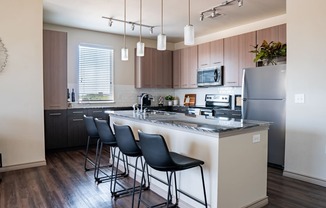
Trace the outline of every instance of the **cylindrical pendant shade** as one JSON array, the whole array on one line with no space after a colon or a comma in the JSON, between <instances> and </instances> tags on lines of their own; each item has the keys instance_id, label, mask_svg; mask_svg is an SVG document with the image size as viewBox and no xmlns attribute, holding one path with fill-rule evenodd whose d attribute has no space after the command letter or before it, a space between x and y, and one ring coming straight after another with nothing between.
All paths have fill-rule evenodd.
<instances>
[{"instance_id":1,"label":"cylindrical pendant shade","mask_svg":"<svg viewBox=\"0 0 326 208\"><path fill-rule=\"evenodd\" d=\"M123 61L127 61L128 59L128 48L121 48L121 60Z\"/></svg>"},{"instance_id":2,"label":"cylindrical pendant shade","mask_svg":"<svg viewBox=\"0 0 326 208\"><path fill-rule=\"evenodd\" d=\"M166 50L166 35L164 34L159 34L157 37L157 50L162 50L160 51Z\"/></svg>"},{"instance_id":3,"label":"cylindrical pendant shade","mask_svg":"<svg viewBox=\"0 0 326 208\"><path fill-rule=\"evenodd\" d=\"M194 26L192 25L186 25L184 28L184 44L187 45L193 45L195 44L194 31Z\"/></svg>"},{"instance_id":4,"label":"cylindrical pendant shade","mask_svg":"<svg viewBox=\"0 0 326 208\"><path fill-rule=\"evenodd\" d=\"M144 56L145 50L145 44L142 42L137 42L137 56Z\"/></svg>"}]
</instances>

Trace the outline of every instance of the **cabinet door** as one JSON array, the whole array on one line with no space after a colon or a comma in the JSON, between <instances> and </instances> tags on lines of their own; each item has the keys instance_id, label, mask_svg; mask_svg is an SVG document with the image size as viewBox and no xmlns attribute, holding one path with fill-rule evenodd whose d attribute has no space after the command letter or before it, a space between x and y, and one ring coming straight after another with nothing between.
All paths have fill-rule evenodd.
<instances>
[{"instance_id":1,"label":"cabinet door","mask_svg":"<svg viewBox=\"0 0 326 208\"><path fill-rule=\"evenodd\" d=\"M153 49L151 49L152 53L152 59L151 57L152 66L151 70L152 76L152 82L151 87L156 88L162 88L163 86L163 65L163 53L164 52Z\"/></svg>"},{"instance_id":2,"label":"cabinet door","mask_svg":"<svg viewBox=\"0 0 326 208\"><path fill-rule=\"evenodd\" d=\"M286 35L287 35L286 30L286 24L281 24L283 25L279 25L279 40L281 43L285 43L287 42Z\"/></svg>"},{"instance_id":3,"label":"cabinet door","mask_svg":"<svg viewBox=\"0 0 326 208\"><path fill-rule=\"evenodd\" d=\"M279 39L279 30L278 26L273 26L275 27L271 27L260 30L257 31L257 44L260 46L265 39L268 43L272 41L278 41Z\"/></svg>"},{"instance_id":4,"label":"cabinet door","mask_svg":"<svg viewBox=\"0 0 326 208\"><path fill-rule=\"evenodd\" d=\"M172 88L173 84L172 86L173 81L172 70L173 65L172 64L172 51L171 51L165 50L167 51L163 51L163 61L161 69L163 71L162 76L163 83L162 87L165 88Z\"/></svg>"},{"instance_id":5,"label":"cabinet door","mask_svg":"<svg viewBox=\"0 0 326 208\"><path fill-rule=\"evenodd\" d=\"M87 110L71 109L69 109L68 112L68 147L86 146L87 138L87 134L86 127L84 123L83 116L87 114Z\"/></svg>"},{"instance_id":6,"label":"cabinet door","mask_svg":"<svg viewBox=\"0 0 326 208\"><path fill-rule=\"evenodd\" d=\"M239 36L232 36L234 37L225 38L224 41L224 86L238 86L239 84Z\"/></svg>"},{"instance_id":7,"label":"cabinet door","mask_svg":"<svg viewBox=\"0 0 326 208\"><path fill-rule=\"evenodd\" d=\"M190 63L188 75L188 87L191 88L197 88L197 77L198 63L198 59L197 46L193 46L189 48L189 63Z\"/></svg>"},{"instance_id":8,"label":"cabinet door","mask_svg":"<svg viewBox=\"0 0 326 208\"><path fill-rule=\"evenodd\" d=\"M177 50L173 51L173 88L180 88L181 86L181 50Z\"/></svg>"},{"instance_id":9,"label":"cabinet door","mask_svg":"<svg viewBox=\"0 0 326 208\"><path fill-rule=\"evenodd\" d=\"M217 40L210 42L210 64L211 66L222 65L224 64L224 50L223 39L219 39L221 40Z\"/></svg>"},{"instance_id":10,"label":"cabinet door","mask_svg":"<svg viewBox=\"0 0 326 208\"><path fill-rule=\"evenodd\" d=\"M181 83L181 88L187 88L188 86L188 71L190 64L188 59L189 55L189 48L183 48L185 49L181 49L181 71L180 75L181 75L180 79Z\"/></svg>"},{"instance_id":11,"label":"cabinet door","mask_svg":"<svg viewBox=\"0 0 326 208\"><path fill-rule=\"evenodd\" d=\"M198 66L199 68L203 67L207 67L210 66L210 43L208 42L209 43L205 43L198 45Z\"/></svg>"},{"instance_id":12,"label":"cabinet door","mask_svg":"<svg viewBox=\"0 0 326 208\"><path fill-rule=\"evenodd\" d=\"M43 33L43 71L44 93L44 109L67 109L67 33L63 32L44 30Z\"/></svg>"},{"instance_id":13,"label":"cabinet door","mask_svg":"<svg viewBox=\"0 0 326 208\"><path fill-rule=\"evenodd\" d=\"M135 87L138 88L151 88L152 86L152 49L150 48L145 48L145 56L141 57L137 57L136 54L136 48L135 51Z\"/></svg>"},{"instance_id":14,"label":"cabinet door","mask_svg":"<svg viewBox=\"0 0 326 208\"><path fill-rule=\"evenodd\" d=\"M67 125L67 115L66 110L45 110L45 146L46 150L65 148L66 148L68 144Z\"/></svg>"},{"instance_id":15,"label":"cabinet door","mask_svg":"<svg viewBox=\"0 0 326 208\"><path fill-rule=\"evenodd\" d=\"M249 52L254 49L253 46L255 46L256 40L256 32L251 32L249 33L243 34L239 36L239 78L238 82L240 87L242 84L242 79L243 69L245 68L249 68L256 67L256 65L254 61L255 55L256 54Z\"/></svg>"}]
</instances>

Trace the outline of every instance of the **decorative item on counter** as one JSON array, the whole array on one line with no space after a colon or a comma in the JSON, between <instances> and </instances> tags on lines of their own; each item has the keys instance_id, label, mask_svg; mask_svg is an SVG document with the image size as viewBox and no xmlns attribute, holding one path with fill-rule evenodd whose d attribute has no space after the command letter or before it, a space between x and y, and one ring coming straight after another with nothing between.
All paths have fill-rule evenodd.
<instances>
[{"instance_id":1,"label":"decorative item on counter","mask_svg":"<svg viewBox=\"0 0 326 208\"><path fill-rule=\"evenodd\" d=\"M196 94L185 94L184 102L184 106L194 106L196 102Z\"/></svg>"},{"instance_id":2,"label":"decorative item on counter","mask_svg":"<svg viewBox=\"0 0 326 208\"><path fill-rule=\"evenodd\" d=\"M164 102L164 98L161 96L159 96L158 102L158 106L163 106Z\"/></svg>"},{"instance_id":3,"label":"decorative item on counter","mask_svg":"<svg viewBox=\"0 0 326 208\"><path fill-rule=\"evenodd\" d=\"M72 88L71 97L71 101L74 102L75 102L75 95L74 88Z\"/></svg>"},{"instance_id":4,"label":"decorative item on counter","mask_svg":"<svg viewBox=\"0 0 326 208\"><path fill-rule=\"evenodd\" d=\"M275 42L271 41L269 44L265 39L262 44L259 47L258 43L256 46L253 46L255 50L250 51L251 53L255 53L257 55L256 56L253 61L256 62L258 62L258 66L263 65L276 65L277 63L277 59L282 58L285 60L286 54L287 45L280 42ZM261 63L262 61L262 65Z\"/></svg>"},{"instance_id":5,"label":"decorative item on counter","mask_svg":"<svg viewBox=\"0 0 326 208\"><path fill-rule=\"evenodd\" d=\"M179 102L178 103L178 98L176 97L174 97L173 104L173 106L177 106Z\"/></svg>"},{"instance_id":6,"label":"decorative item on counter","mask_svg":"<svg viewBox=\"0 0 326 208\"><path fill-rule=\"evenodd\" d=\"M67 101L70 102L70 95L69 88L67 88Z\"/></svg>"},{"instance_id":7,"label":"decorative item on counter","mask_svg":"<svg viewBox=\"0 0 326 208\"><path fill-rule=\"evenodd\" d=\"M173 103L174 97L171 95L167 95L166 97L165 95L165 100L167 100L168 104L168 106L172 106L172 101Z\"/></svg>"}]
</instances>

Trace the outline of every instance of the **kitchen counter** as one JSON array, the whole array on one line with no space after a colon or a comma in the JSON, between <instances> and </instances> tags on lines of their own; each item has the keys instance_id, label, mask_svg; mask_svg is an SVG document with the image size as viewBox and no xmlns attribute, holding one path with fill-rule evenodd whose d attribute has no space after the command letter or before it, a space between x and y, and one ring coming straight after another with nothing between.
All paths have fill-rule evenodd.
<instances>
[{"instance_id":1,"label":"kitchen counter","mask_svg":"<svg viewBox=\"0 0 326 208\"><path fill-rule=\"evenodd\" d=\"M191 157L199 159L205 162L203 166L208 203L210 208L237 207L263 207L268 203L267 190L267 153L268 133L269 123L264 122L199 116L188 116L182 113L169 112L165 111L153 111L142 114L136 113L132 111L104 111L110 115L110 123L111 127L115 123L122 125L129 125L134 133L136 140L138 137L138 130L148 133L159 134L164 137L170 151L176 152ZM198 175L200 174L199 169L194 168L189 170L177 172L177 176L180 180L178 186L182 191L198 199L202 200L203 197L201 181ZM151 180L151 190L164 197L167 195L167 187L153 178ZM181 193L179 207L203 207L197 202L190 199ZM161 180L166 181L166 174L150 169L150 174Z\"/></svg>"},{"instance_id":2,"label":"kitchen counter","mask_svg":"<svg viewBox=\"0 0 326 208\"><path fill-rule=\"evenodd\" d=\"M251 127L268 126L270 123L259 121L254 121L222 117L215 117L200 115L187 115L183 113L170 112L164 111L151 110L150 112L143 113L139 113L132 111L104 111L107 113L115 116L122 117L130 119L137 120L144 122L149 122L154 123L158 125L164 125L169 127L178 128L182 128L183 130L187 130L194 131L194 133L199 133L212 134L221 133L244 129L253 128Z\"/></svg>"}]
</instances>

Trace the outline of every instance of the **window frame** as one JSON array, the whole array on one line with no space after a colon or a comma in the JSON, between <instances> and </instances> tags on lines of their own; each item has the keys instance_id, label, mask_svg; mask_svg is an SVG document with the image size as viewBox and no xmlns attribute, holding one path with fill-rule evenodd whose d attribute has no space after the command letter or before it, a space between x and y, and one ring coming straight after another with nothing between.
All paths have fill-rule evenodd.
<instances>
[{"instance_id":1,"label":"window frame","mask_svg":"<svg viewBox=\"0 0 326 208\"><path fill-rule=\"evenodd\" d=\"M115 103L115 88L114 79L115 63L114 58L115 60L115 51L113 47L107 45L87 43L79 43L78 46L78 52L77 57L78 63L77 61L78 66L77 81L77 86L78 92L76 92L76 100L78 100L78 103L102 103ZM112 100L93 100L95 101L89 100L81 100L80 97L80 91L79 93L80 85L80 46L90 47L95 48L99 48L108 49L112 50L112 60L111 67L112 65L111 74L111 94Z\"/></svg>"}]
</instances>

